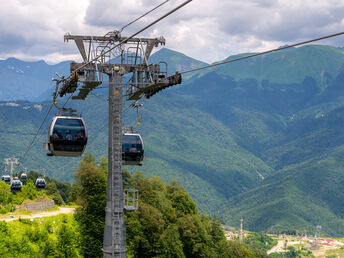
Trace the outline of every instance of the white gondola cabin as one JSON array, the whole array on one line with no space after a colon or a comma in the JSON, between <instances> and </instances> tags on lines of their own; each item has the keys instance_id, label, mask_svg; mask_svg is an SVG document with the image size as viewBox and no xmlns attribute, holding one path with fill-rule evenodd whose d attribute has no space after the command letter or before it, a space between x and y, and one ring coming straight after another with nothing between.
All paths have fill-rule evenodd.
<instances>
[{"instance_id":1,"label":"white gondola cabin","mask_svg":"<svg viewBox=\"0 0 344 258\"><path fill-rule=\"evenodd\" d=\"M22 173L20 176L20 180L22 181L26 181L27 179L27 174L26 173Z\"/></svg>"},{"instance_id":2,"label":"white gondola cabin","mask_svg":"<svg viewBox=\"0 0 344 258\"><path fill-rule=\"evenodd\" d=\"M3 175L2 177L2 181L6 183L6 184L10 184L11 180L11 179L10 175Z\"/></svg>"},{"instance_id":3,"label":"white gondola cabin","mask_svg":"<svg viewBox=\"0 0 344 258\"><path fill-rule=\"evenodd\" d=\"M141 162L143 161L144 157L144 147L142 138L140 134L136 133L126 133L122 134L122 160L124 165L142 165Z\"/></svg>"},{"instance_id":4,"label":"white gondola cabin","mask_svg":"<svg viewBox=\"0 0 344 258\"><path fill-rule=\"evenodd\" d=\"M51 156L81 156L84 151L86 147L87 141L87 130L84 121L80 116L74 115L63 115L56 115L51 121L48 133L48 143L44 143L44 149L51 151L46 155Z\"/></svg>"},{"instance_id":5,"label":"white gondola cabin","mask_svg":"<svg viewBox=\"0 0 344 258\"><path fill-rule=\"evenodd\" d=\"M45 189L46 185L46 182L44 178L37 178L35 183L36 187L36 189Z\"/></svg>"},{"instance_id":6,"label":"white gondola cabin","mask_svg":"<svg viewBox=\"0 0 344 258\"><path fill-rule=\"evenodd\" d=\"M12 180L10 184L10 188L12 192L21 191L22 186L22 182L18 179L13 179L15 180Z\"/></svg>"}]
</instances>

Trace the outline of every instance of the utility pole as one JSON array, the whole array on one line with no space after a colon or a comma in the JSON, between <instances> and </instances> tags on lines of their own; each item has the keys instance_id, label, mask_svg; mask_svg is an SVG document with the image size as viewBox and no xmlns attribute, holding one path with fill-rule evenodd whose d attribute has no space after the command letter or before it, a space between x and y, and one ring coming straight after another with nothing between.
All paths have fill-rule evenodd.
<instances>
[{"instance_id":1,"label":"utility pole","mask_svg":"<svg viewBox=\"0 0 344 258\"><path fill-rule=\"evenodd\" d=\"M154 47L165 44L165 38L144 38L122 37L119 31L112 31L103 36L84 36L65 34L64 41L74 40L83 59L83 63L70 63L71 76L63 80L63 84L58 93L61 97L68 93L74 93L79 86L79 94L73 95L72 99L85 99L90 91L106 81L104 74L108 75L109 93L108 116L109 122L109 128L107 194L103 252L104 257L126 257L126 244L124 212L137 209L138 201L138 191L129 189L125 196L133 200L124 202L122 178L122 145L121 141L122 133L122 91L124 91L128 101L136 102L144 96L148 98L165 88L181 83L181 75L177 74L167 77L167 63L149 64L148 59ZM122 79L125 74L132 76L128 84L124 83Z\"/></svg>"},{"instance_id":2,"label":"utility pole","mask_svg":"<svg viewBox=\"0 0 344 258\"><path fill-rule=\"evenodd\" d=\"M45 168L43 168L41 169L44 179L46 176L46 172Z\"/></svg>"},{"instance_id":3,"label":"utility pole","mask_svg":"<svg viewBox=\"0 0 344 258\"><path fill-rule=\"evenodd\" d=\"M242 243L243 239L243 220L241 217L240 222L240 243Z\"/></svg>"},{"instance_id":4,"label":"utility pole","mask_svg":"<svg viewBox=\"0 0 344 258\"><path fill-rule=\"evenodd\" d=\"M318 239L320 235L320 231L322 228L322 226L321 225L317 225L316 228L316 232L314 237L314 241L313 242L315 247L318 243Z\"/></svg>"},{"instance_id":5,"label":"utility pole","mask_svg":"<svg viewBox=\"0 0 344 258\"><path fill-rule=\"evenodd\" d=\"M10 166L10 173L11 171L10 177L12 182L13 176L14 167L15 165L18 166L19 164L19 159L17 158L7 158L3 159L5 160L4 164Z\"/></svg>"}]
</instances>

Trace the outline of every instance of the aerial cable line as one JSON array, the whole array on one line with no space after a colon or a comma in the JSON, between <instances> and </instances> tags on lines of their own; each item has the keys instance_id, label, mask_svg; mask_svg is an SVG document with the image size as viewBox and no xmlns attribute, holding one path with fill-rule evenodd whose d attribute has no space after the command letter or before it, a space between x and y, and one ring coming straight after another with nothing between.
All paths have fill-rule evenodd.
<instances>
[{"instance_id":1,"label":"aerial cable line","mask_svg":"<svg viewBox=\"0 0 344 258\"><path fill-rule=\"evenodd\" d=\"M116 45L105 51L91 60L77 68L78 69L73 70L73 72L67 79L72 75L73 75L78 71L84 68L88 65L95 61L96 61L101 57L107 54L113 50L114 49L127 42L134 37L147 29L154 25L160 21L178 10L184 6L192 1L193 0L188 0L183 3L167 13L148 25L141 29L137 32L128 37L121 41Z\"/></svg>"},{"instance_id":2,"label":"aerial cable line","mask_svg":"<svg viewBox=\"0 0 344 258\"><path fill-rule=\"evenodd\" d=\"M92 138L94 137L92 136L95 136L103 129L108 125L108 122L106 122L103 126L99 128L92 134L87 137Z\"/></svg>"},{"instance_id":3,"label":"aerial cable line","mask_svg":"<svg viewBox=\"0 0 344 258\"><path fill-rule=\"evenodd\" d=\"M21 172L27 173L31 171L31 170L23 166L21 162L19 162L19 165L22 167L23 171Z\"/></svg>"},{"instance_id":4,"label":"aerial cable line","mask_svg":"<svg viewBox=\"0 0 344 258\"><path fill-rule=\"evenodd\" d=\"M108 122L106 122L103 126L99 127L94 133L88 136L90 138L91 138L96 135L103 129L104 129L107 124L108 126ZM133 106L132 104L130 105L125 109L124 108L123 113L127 112L129 108Z\"/></svg>"},{"instance_id":5,"label":"aerial cable line","mask_svg":"<svg viewBox=\"0 0 344 258\"><path fill-rule=\"evenodd\" d=\"M90 94L103 101L108 102L108 99L106 99L95 94L91 91Z\"/></svg>"},{"instance_id":6,"label":"aerial cable line","mask_svg":"<svg viewBox=\"0 0 344 258\"><path fill-rule=\"evenodd\" d=\"M93 138L95 136L103 129L108 125L108 122L105 123L105 124L97 129L96 130L96 131L88 136L89 138ZM129 108L133 106L132 104L130 105L125 109L124 108L123 113L127 112L129 109Z\"/></svg>"},{"instance_id":7,"label":"aerial cable line","mask_svg":"<svg viewBox=\"0 0 344 258\"><path fill-rule=\"evenodd\" d=\"M37 137L39 132L42 127L48 116L51 111L54 104L52 103L49 108L43 120L33 139L29 145L26 151L23 156L23 160L25 158L27 154L30 150L34 143Z\"/></svg>"},{"instance_id":8,"label":"aerial cable line","mask_svg":"<svg viewBox=\"0 0 344 258\"><path fill-rule=\"evenodd\" d=\"M234 62L250 58L278 51L306 44L322 40L334 37L339 36L344 34L344 32L338 32L340 33L333 34L326 36L301 42L294 44L285 46L270 50L246 56L228 60L216 63L209 65L180 72L178 73L183 74L184 74L209 68L216 66L222 65L228 63Z\"/></svg>"},{"instance_id":9,"label":"aerial cable line","mask_svg":"<svg viewBox=\"0 0 344 258\"><path fill-rule=\"evenodd\" d=\"M105 123L105 124L97 129L96 130L96 131L87 137L91 138L94 136L95 136L103 129L108 125L108 122ZM131 106L131 105L127 107L123 112L123 113L127 111Z\"/></svg>"},{"instance_id":10,"label":"aerial cable line","mask_svg":"<svg viewBox=\"0 0 344 258\"><path fill-rule=\"evenodd\" d=\"M126 25L120 29L120 31L121 33L124 29L125 28L129 26L145 16L157 9L161 6L168 2L170 0L167 0L165 1L152 9L139 17Z\"/></svg>"},{"instance_id":11,"label":"aerial cable line","mask_svg":"<svg viewBox=\"0 0 344 258\"><path fill-rule=\"evenodd\" d=\"M74 91L68 98L64 104L62 108L66 107L65 106L69 101L74 94Z\"/></svg>"}]
</instances>

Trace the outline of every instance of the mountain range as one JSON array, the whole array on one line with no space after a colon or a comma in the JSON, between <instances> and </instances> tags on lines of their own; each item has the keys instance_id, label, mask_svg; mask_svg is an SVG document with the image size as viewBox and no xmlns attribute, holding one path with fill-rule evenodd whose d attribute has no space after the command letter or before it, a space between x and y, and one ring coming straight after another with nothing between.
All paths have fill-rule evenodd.
<instances>
[{"instance_id":1,"label":"mountain range","mask_svg":"<svg viewBox=\"0 0 344 258\"><path fill-rule=\"evenodd\" d=\"M344 194L343 187L344 169L343 165L344 137L342 130L344 123L344 55L343 50L329 46L311 45L290 49L191 73L183 77L183 84L166 89L150 99L142 101L142 124L139 129L144 139L146 159L142 167L125 167L130 171L139 170L150 176L159 176L168 182L174 177L184 186L203 212L211 214L231 225L238 226L240 218L244 218L244 228L256 231L272 231L288 229L315 231L316 225L321 225L324 233L332 235L344 235ZM23 157L52 101L43 99L53 91L47 86L56 71L66 76L69 69L67 61L51 67L43 62L28 63L15 60L18 65L10 65L13 69L8 68L13 59L1 61L0 73L6 73L6 66L12 73L7 74L9 82L17 80L13 85L4 80L1 86L0 119L0 159L15 156L21 158L23 166L33 169L45 168L50 176L67 181L73 177L73 171L80 158L46 157L41 145L46 137L46 127L53 114L49 116L30 151ZM70 105L82 113L88 127L89 139L87 150L99 157L107 154L107 118L106 88L94 91L85 101L68 101ZM183 71L207 64L165 48L152 55L150 62L166 61L170 72ZM135 110L125 109L123 120L124 125L136 124ZM35 64L38 72L30 72L22 69ZM42 101L29 102L36 98ZM45 82L34 84L35 80ZM25 77L18 69L24 71Z\"/></svg>"},{"instance_id":2,"label":"mountain range","mask_svg":"<svg viewBox=\"0 0 344 258\"><path fill-rule=\"evenodd\" d=\"M55 65L49 65L42 60L34 62L28 62L19 60L15 58L9 58L5 60L0 60L0 75L2 79L0 86L0 101L24 100L37 101L48 98L47 92L52 92L54 84L51 80L55 75L55 73L66 74L69 72L69 62L67 61L59 63Z\"/></svg>"}]
</instances>

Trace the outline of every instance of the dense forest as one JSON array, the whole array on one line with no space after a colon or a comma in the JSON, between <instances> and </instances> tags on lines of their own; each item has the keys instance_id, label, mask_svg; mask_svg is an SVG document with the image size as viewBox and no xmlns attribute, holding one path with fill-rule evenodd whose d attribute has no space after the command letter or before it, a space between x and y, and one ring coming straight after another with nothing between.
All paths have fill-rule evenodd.
<instances>
[{"instance_id":1,"label":"dense forest","mask_svg":"<svg viewBox=\"0 0 344 258\"><path fill-rule=\"evenodd\" d=\"M263 242L259 244L261 237L254 240L248 238L246 242L241 244L237 241L227 241L219 221L199 212L195 203L176 180L166 185L159 177L148 178L139 172L132 174L123 170L123 183L126 188L134 188L140 191L139 210L132 212L126 212L127 252L128 257L267 257ZM27 185L23 186L23 192L13 193L1 190L0 192L1 202L12 198L2 199L9 194L15 196L24 196L28 198L30 191L37 194L33 198L53 196L62 199L61 203L67 202L78 205L75 215L60 215L56 217L37 219L21 219L11 222L0 222L0 257L102 257L102 245L105 214L107 167L107 160L103 157L97 165L93 156L87 152L78 166L72 186L49 179L47 190L37 191L33 188L32 178L40 175L36 172L29 173L30 177ZM1 189L7 189L8 185L0 182ZM67 194L62 197L59 190L65 189ZM274 243L271 238L267 237L262 241ZM52 189L57 189L54 193Z\"/></svg>"},{"instance_id":2,"label":"dense forest","mask_svg":"<svg viewBox=\"0 0 344 258\"><path fill-rule=\"evenodd\" d=\"M199 213L195 203L176 181L166 184L159 177L146 178L139 171L132 175L127 171L123 171L123 181L125 188L131 188L139 190L140 196L138 211L126 213L127 257L263 257L267 255L262 250L251 248L246 245L227 241L219 222L205 215ZM91 154L86 154L80 163L73 186L77 203L81 206L74 217L79 221L82 238L81 253L84 257L101 257L102 240L105 214L106 184L107 163L105 158L101 159L99 165L96 164L95 159Z\"/></svg>"}]
</instances>

